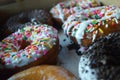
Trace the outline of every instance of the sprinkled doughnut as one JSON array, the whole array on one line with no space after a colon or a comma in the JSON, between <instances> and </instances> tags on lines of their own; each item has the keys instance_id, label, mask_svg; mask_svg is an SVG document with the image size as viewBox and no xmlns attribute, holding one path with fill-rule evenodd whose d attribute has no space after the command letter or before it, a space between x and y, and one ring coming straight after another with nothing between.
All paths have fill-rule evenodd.
<instances>
[{"instance_id":1,"label":"sprinkled doughnut","mask_svg":"<svg viewBox=\"0 0 120 80\"><path fill-rule=\"evenodd\" d=\"M46 65L42 65L42 66L33 67L31 68L18 73L9 78L8 80L77 80L75 76L70 72L67 70L61 67L57 66Z\"/></svg>"},{"instance_id":2,"label":"sprinkled doughnut","mask_svg":"<svg viewBox=\"0 0 120 80\"><path fill-rule=\"evenodd\" d=\"M71 37L71 38L75 43L85 47L92 43L95 40L102 36L104 36L112 32L120 31L120 8L115 6L102 6L104 7L99 7L88 9L84 11L71 15L63 25L64 33Z\"/></svg>"},{"instance_id":3,"label":"sprinkled doughnut","mask_svg":"<svg viewBox=\"0 0 120 80\"><path fill-rule=\"evenodd\" d=\"M14 33L13 33L9 36L4 39L0 42L0 78L1 80L2 75L7 76L2 73L8 74L4 72L8 71L7 71L13 70L11 74L26 69L26 68L40 64L55 64L57 61L57 57L59 50L59 43L57 35L57 30L54 28L50 26L43 24L44 25L38 24L40 25L35 25L27 26L21 29L20 29ZM3 72L1 72L2 69Z\"/></svg>"},{"instance_id":4,"label":"sprinkled doughnut","mask_svg":"<svg viewBox=\"0 0 120 80\"><path fill-rule=\"evenodd\" d=\"M27 11L23 12L19 14L9 18L6 24L6 30L7 28L9 32L12 33L18 30L19 29L23 28L26 23L31 22L35 22L33 21L39 22L45 24L53 25L52 24L52 19L49 13L44 10L39 10L35 9L37 10Z\"/></svg>"},{"instance_id":5,"label":"sprinkled doughnut","mask_svg":"<svg viewBox=\"0 0 120 80\"><path fill-rule=\"evenodd\" d=\"M68 1L58 3L55 7L53 7L50 11L50 12L52 15L56 20L56 21L60 22L64 22L67 18L69 16L74 13L78 12L85 9L98 6L100 5L98 1L96 0L72 0Z\"/></svg>"},{"instance_id":6,"label":"sprinkled doughnut","mask_svg":"<svg viewBox=\"0 0 120 80\"><path fill-rule=\"evenodd\" d=\"M115 32L117 33L112 33L106 36L102 37L94 42L92 45L90 45L88 50L84 52L85 53L81 56L79 64L79 76L81 79L82 80L119 80L120 78L120 59L119 61L120 57L120 32Z\"/></svg>"}]
</instances>

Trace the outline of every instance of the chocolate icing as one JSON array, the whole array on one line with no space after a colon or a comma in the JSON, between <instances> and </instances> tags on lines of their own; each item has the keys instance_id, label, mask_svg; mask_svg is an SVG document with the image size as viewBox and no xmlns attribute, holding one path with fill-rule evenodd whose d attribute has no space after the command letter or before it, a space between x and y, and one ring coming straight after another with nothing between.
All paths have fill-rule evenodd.
<instances>
[{"instance_id":1,"label":"chocolate icing","mask_svg":"<svg viewBox=\"0 0 120 80\"><path fill-rule=\"evenodd\" d=\"M14 32L18 30L19 29L23 28L25 25L27 23L36 21L44 24L48 24L49 23L48 20L52 18L51 17L49 13L44 10L33 10L31 11L26 11L14 16L9 18L6 24L7 25L7 29L11 32Z\"/></svg>"},{"instance_id":2,"label":"chocolate icing","mask_svg":"<svg viewBox=\"0 0 120 80\"><path fill-rule=\"evenodd\" d=\"M82 80L102 80L100 79L105 80L119 80L120 78L120 74L119 76L120 70L120 59L119 61L120 57L120 32L116 33L112 33L107 36L103 37L102 37L94 42L94 43L90 45L88 50L81 56L79 64L79 75L81 79Z\"/></svg>"}]
</instances>

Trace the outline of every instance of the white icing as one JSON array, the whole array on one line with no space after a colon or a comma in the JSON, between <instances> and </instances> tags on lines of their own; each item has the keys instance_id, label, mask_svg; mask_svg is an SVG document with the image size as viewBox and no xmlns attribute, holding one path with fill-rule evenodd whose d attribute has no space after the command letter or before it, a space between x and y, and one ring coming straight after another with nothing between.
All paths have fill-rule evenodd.
<instances>
[{"instance_id":1,"label":"white icing","mask_svg":"<svg viewBox=\"0 0 120 80\"><path fill-rule=\"evenodd\" d=\"M81 45L81 39L83 39L83 34L84 36L85 31L88 26L89 25L95 20L98 24L99 25L100 25L100 21L102 21L102 23L103 26L104 24L106 28L107 28L109 27L107 23L106 26L105 24L103 21L104 20L109 19L107 20L111 20L111 18L114 18L114 20L116 23L117 24L118 24L118 20L116 20L120 18L120 9L119 7L111 6L101 6L103 7L99 7L88 9L87 9L78 13L76 13L72 15L69 17L68 18L66 22L65 20L65 24L64 22L63 27L65 34L75 37L79 45L80 43ZM101 12L100 13L105 15L103 16L99 19L92 18L88 17L89 13L91 13L97 10L100 10L101 8ZM96 36L97 35L93 35L93 39L92 38L93 42L95 39L94 39ZM91 28L90 31L91 32L95 29L93 28ZM75 21L76 23L79 22L79 25L75 25ZM69 32L67 31L71 31L71 35L67 33ZM113 13L109 15L108 15L111 11ZM110 8L108 10L104 9L106 8ZM87 20L84 20L84 18L87 18ZM75 30L76 28L77 30L77 31ZM73 27L74 25L74 29Z\"/></svg>"},{"instance_id":2,"label":"white icing","mask_svg":"<svg viewBox=\"0 0 120 80\"><path fill-rule=\"evenodd\" d=\"M0 42L0 47L1 45L0 52L0 58L4 58L4 60L2 60L6 63L3 65L2 64L3 67L8 68L21 67L30 63L36 60L46 54L48 50L50 50L53 46L54 45L56 44L57 34L57 30L50 26L44 25L39 25L35 26L28 26L24 28L23 29L26 30L22 32L22 28L21 30L19 30L6 38L4 40L5 43ZM20 48L19 41L23 40L24 35L25 36L27 37L27 33L26 33L28 30L31 35L26 39L26 41L30 41L30 45L28 45L25 49L21 49L20 51ZM3 50L6 48L2 47L2 46L6 45L9 50ZM8 53L9 57L7 56L3 56ZM40 30L40 32L36 32L36 30ZM41 43L44 42L46 43L46 45ZM17 51L13 51L14 48ZM35 31L31 31L29 30L32 30L31 29ZM14 36L17 35L16 37ZM19 37L18 35L19 33ZM21 34L21 38L20 36ZM44 40L45 39L47 40ZM39 52L40 51L42 52Z\"/></svg>"},{"instance_id":3,"label":"white icing","mask_svg":"<svg viewBox=\"0 0 120 80\"><path fill-rule=\"evenodd\" d=\"M51 12L54 18L58 18L61 19L62 23L63 22L67 19L64 18L66 17L65 14L68 13L70 15L74 13L76 13L82 10L93 7L95 6L91 6L91 4L95 3L90 0L77 0L73 1L75 0L71 0L69 1L61 2L59 3L54 7L50 10L50 14ZM96 6L101 5L98 3L100 2L96 0L96 4L95 2ZM62 10L67 9L66 13ZM55 13L57 10L58 14ZM93 1L94 1L95 0L93 0Z\"/></svg>"},{"instance_id":4,"label":"white icing","mask_svg":"<svg viewBox=\"0 0 120 80\"><path fill-rule=\"evenodd\" d=\"M98 80L98 78L96 77L98 77L96 73L97 73L95 69L91 69L89 65L90 63L90 59L89 61L90 57L87 58L83 56L80 58L79 66L79 70L78 73L79 71L79 76L81 79L82 80ZM94 75L91 73L94 72ZM87 64L87 65L86 66L86 64Z\"/></svg>"}]
</instances>

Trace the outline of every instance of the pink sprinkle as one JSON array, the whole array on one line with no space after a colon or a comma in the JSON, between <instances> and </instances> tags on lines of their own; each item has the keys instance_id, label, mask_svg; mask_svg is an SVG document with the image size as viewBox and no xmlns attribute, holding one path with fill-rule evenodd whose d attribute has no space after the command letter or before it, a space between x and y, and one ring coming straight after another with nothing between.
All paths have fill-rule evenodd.
<instances>
[{"instance_id":1,"label":"pink sprinkle","mask_svg":"<svg viewBox=\"0 0 120 80\"><path fill-rule=\"evenodd\" d=\"M35 62L38 58L34 58Z\"/></svg>"},{"instance_id":2,"label":"pink sprinkle","mask_svg":"<svg viewBox=\"0 0 120 80\"><path fill-rule=\"evenodd\" d=\"M84 52L87 50L87 47L83 47L83 45L79 50L79 51Z\"/></svg>"},{"instance_id":3,"label":"pink sprinkle","mask_svg":"<svg viewBox=\"0 0 120 80\"><path fill-rule=\"evenodd\" d=\"M34 52L37 54L41 53L37 50Z\"/></svg>"},{"instance_id":4,"label":"pink sprinkle","mask_svg":"<svg viewBox=\"0 0 120 80\"><path fill-rule=\"evenodd\" d=\"M20 54L17 54L17 57L20 58Z\"/></svg>"},{"instance_id":5,"label":"pink sprinkle","mask_svg":"<svg viewBox=\"0 0 120 80\"><path fill-rule=\"evenodd\" d=\"M30 37L31 36L30 32L27 31L26 33L26 37Z\"/></svg>"},{"instance_id":6,"label":"pink sprinkle","mask_svg":"<svg viewBox=\"0 0 120 80\"><path fill-rule=\"evenodd\" d=\"M90 24L88 25L92 27L94 25Z\"/></svg>"},{"instance_id":7,"label":"pink sprinkle","mask_svg":"<svg viewBox=\"0 0 120 80\"><path fill-rule=\"evenodd\" d=\"M47 51L48 50L44 50L43 52L45 56L47 52Z\"/></svg>"},{"instance_id":8,"label":"pink sprinkle","mask_svg":"<svg viewBox=\"0 0 120 80\"><path fill-rule=\"evenodd\" d=\"M61 2L60 4L59 2L60 6L62 6L63 8L64 5L65 4Z\"/></svg>"},{"instance_id":9,"label":"pink sprinkle","mask_svg":"<svg viewBox=\"0 0 120 80\"><path fill-rule=\"evenodd\" d=\"M3 48L7 48L5 47L8 45L4 44L2 46Z\"/></svg>"},{"instance_id":10,"label":"pink sprinkle","mask_svg":"<svg viewBox=\"0 0 120 80\"><path fill-rule=\"evenodd\" d=\"M102 19L103 16L104 15L100 13L99 15L98 13L99 17L101 17Z\"/></svg>"},{"instance_id":11,"label":"pink sprinkle","mask_svg":"<svg viewBox=\"0 0 120 80\"><path fill-rule=\"evenodd\" d=\"M7 64L11 63L10 62L10 60L7 60Z\"/></svg>"}]
</instances>

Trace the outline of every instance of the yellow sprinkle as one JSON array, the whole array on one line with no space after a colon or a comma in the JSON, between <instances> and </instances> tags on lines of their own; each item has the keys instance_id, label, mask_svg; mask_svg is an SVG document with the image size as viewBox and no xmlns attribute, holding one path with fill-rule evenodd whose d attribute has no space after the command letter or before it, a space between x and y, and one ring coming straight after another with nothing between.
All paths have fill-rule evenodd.
<instances>
[{"instance_id":1,"label":"yellow sprinkle","mask_svg":"<svg viewBox=\"0 0 120 80\"><path fill-rule=\"evenodd\" d=\"M97 29L98 27L96 24L94 28Z\"/></svg>"},{"instance_id":2,"label":"yellow sprinkle","mask_svg":"<svg viewBox=\"0 0 120 80\"><path fill-rule=\"evenodd\" d=\"M28 55L27 58L30 59L31 57L32 56Z\"/></svg>"},{"instance_id":3,"label":"yellow sprinkle","mask_svg":"<svg viewBox=\"0 0 120 80\"><path fill-rule=\"evenodd\" d=\"M30 28L28 27L23 28L28 31L30 31Z\"/></svg>"},{"instance_id":4,"label":"yellow sprinkle","mask_svg":"<svg viewBox=\"0 0 120 80\"><path fill-rule=\"evenodd\" d=\"M40 39L43 41L49 40L51 38L48 37L46 38Z\"/></svg>"},{"instance_id":5,"label":"yellow sprinkle","mask_svg":"<svg viewBox=\"0 0 120 80\"><path fill-rule=\"evenodd\" d=\"M114 19L111 20L114 21Z\"/></svg>"},{"instance_id":6,"label":"yellow sprinkle","mask_svg":"<svg viewBox=\"0 0 120 80\"><path fill-rule=\"evenodd\" d=\"M100 27L99 29L100 33L104 34L102 33L104 33L102 29Z\"/></svg>"},{"instance_id":7,"label":"yellow sprinkle","mask_svg":"<svg viewBox=\"0 0 120 80\"><path fill-rule=\"evenodd\" d=\"M51 49L52 47L52 45L48 44Z\"/></svg>"},{"instance_id":8,"label":"yellow sprinkle","mask_svg":"<svg viewBox=\"0 0 120 80\"><path fill-rule=\"evenodd\" d=\"M36 32L32 32L32 35L36 35L38 33Z\"/></svg>"},{"instance_id":9,"label":"yellow sprinkle","mask_svg":"<svg viewBox=\"0 0 120 80\"><path fill-rule=\"evenodd\" d=\"M14 61L17 57L15 56L13 57Z\"/></svg>"},{"instance_id":10,"label":"yellow sprinkle","mask_svg":"<svg viewBox=\"0 0 120 80\"><path fill-rule=\"evenodd\" d=\"M109 16L114 12L108 12L107 16L108 15Z\"/></svg>"},{"instance_id":11,"label":"yellow sprinkle","mask_svg":"<svg viewBox=\"0 0 120 80\"><path fill-rule=\"evenodd\" d=\"M108 22L108 19L106 19L106 22Z\"/></svg>"},{"instance_id":12,"label":"yellow sprinkle","mask_svg":"<svg viewBox=\"0 0 120 80\"><path fill-rule=\"evenodd\" d=\"M45 41L43 45L48 46L48 45Z\"/></svg>"},{"instance_id":13,"label":"yellow sprinkle","mask_svg":"<svg viewBox=\"0 0 120 80\"><path fill-rule=\"evenodd\" d=\"M39 45L39 41L37 40L36 40L31 44L38 45Z\"/></svg>"}]
</instances>

